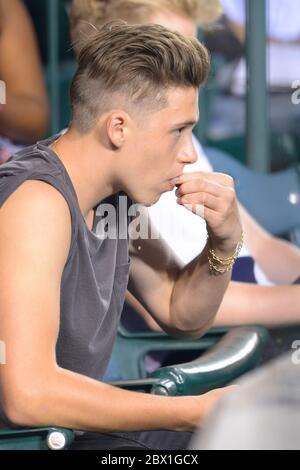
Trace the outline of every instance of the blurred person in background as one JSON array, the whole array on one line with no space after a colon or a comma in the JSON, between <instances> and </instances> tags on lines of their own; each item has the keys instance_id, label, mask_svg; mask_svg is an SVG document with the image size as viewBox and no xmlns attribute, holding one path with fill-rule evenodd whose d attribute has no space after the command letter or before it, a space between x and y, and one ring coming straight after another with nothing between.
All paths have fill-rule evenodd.
<instances>
[{"instance_id":1,"label":"blurred person in background","mask_svg":"<svg viewBox=\"0 0 300 470\"><path fill-rule=\"evenodd\" d=\"M292 101L293 88L292 87L295 82L300 80L300 67L299 63L300 49L300 0L266 0L267 20L266 29L267 79L269 94L269 111L270 127L272 131L282 133L286 132L300 136L300 106ZM213 103L211 114L211 120L208 133L210 138L223 138L233 135L245 133L246 111L245 95L246 91L246 60L244 56L236 61L229 62L218 70L218 80L226 92L218 94ZM246 0L221 0L227 24L244 49L246 37ZM221 43L218 49L222 49Z\"/></svg>"},{"instance_id":2,"label":"blurred person in background","mask_svg":"<svg viewBox=\"0 0 300 470\"><path fill-rule=\"evenodd\" d=\"M0 106L0 163L4 162L17 150L22 146L32 143L46 134L48 125L48 100L41 67L36 39L30 17L22 1L18 0L0 0L0 80L6 84L6 103Z\"/></svg>"}]
</instances>

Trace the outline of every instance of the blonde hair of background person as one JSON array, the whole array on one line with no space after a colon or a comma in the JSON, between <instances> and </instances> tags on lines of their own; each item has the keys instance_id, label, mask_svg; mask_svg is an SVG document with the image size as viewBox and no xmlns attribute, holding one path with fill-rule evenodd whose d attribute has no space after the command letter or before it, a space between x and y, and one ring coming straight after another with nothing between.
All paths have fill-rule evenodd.
<instances>
[{"instance_id":1,"label":"blonde hair of background person","mask_svg":"<svg viewBox=\"0 0 300 470\"><path fill-rule=\"evenodd\" d=\"M215 321L215 325L234 325L248 323L255 323L273 326L293 324L300 322L300 285L294 286L288 285L298 278L300 273L300 250L291 244L268 233L240 206L240 212L245 233L245 244L251 255L270 280L277 285L271 287L247 283L231 282L226 292ZM73 0L71 19L71 33L75 43L85 35L80 26L89 23L97 27L108 19L118 17L126 21L138 21L160 23L168 27L172 27L187 35L195 35L197 24L203 22L214 21L221 14L220 1L166 0L155 1L135 0L114 0L107 2L92 0ZM152 329L160 329L142 306L133 298L131 294L127 293L127 300L145 319ZM198 171L203 169L203 157L198 152L198 161L189 166L189 171ZM186 214L195 220L186 230L196 231L200 222L197 217L192 214ZM177 210L179 219L182 207L172 209L173 213ZM158 205L170 194L162 195ZM255 299L255 308L253 308L253 299Z\"/></svg>"},{"instance_id":2,"label":"blonde hair of background person","mask_svg":"<svg viewBox=\"0 0 300 470\"><path fill-rule=\"evenodd\" d=\"M99 27L104 23L116 19L121 19L131 23L136 23L151 22L151 17L160 13L165 13L178 15L203 26L210 25L220 17L222 10L219 0L121 0L73 0L71 12L71 36L76 49L76 44L80 38L87 30L89 24Z\"/></svg>"},{"instance_id":3,"label":"blonde hair of background person","mask_svg":"<svg viewBox=\"0 0 300 470\"><path fill-rule=\"evenodd\" d=\"M0 0L0 79L6 83L6 103L0 110L0 136L6 137L15 142L25 144L34 142L45 135L48 125L48 101L35 34L29 14L21 0Z\"/></svg>"}]
</instances>

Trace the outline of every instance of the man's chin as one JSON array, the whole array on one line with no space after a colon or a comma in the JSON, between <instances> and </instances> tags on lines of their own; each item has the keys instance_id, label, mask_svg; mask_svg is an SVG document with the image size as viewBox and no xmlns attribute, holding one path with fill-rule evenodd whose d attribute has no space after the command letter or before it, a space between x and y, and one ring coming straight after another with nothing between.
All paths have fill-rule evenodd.
<instances>
[{"instance_id":1,"label":"man's chin","mask_svg":"<svg viewBox=\"0 0 300 470\"><path fill-rule=\"evenodd\" d=\"M159 199L158 197L158 199L151 201L150 201L139 203L146 207L150 207L157 203Z\"/></svg>"},{"instance_id":2,"label":"man's chin","mask_svg":"<svg viewBox=\"0 0 300 470\"><path fill-rule=\"evenodd\" d=\"M149 207L153 205L157 202L159 198L155 199L157 200L148 201L150 200L139 200L141 199L137 200L138 199L133 200L134 203L142 206Z\"/></svg>"},{"instance_id":3,"label":"man's chin","mask_svg":"<svg viewBox=\"0 0 300 470\"><path fill-rule=\"evenodd\" d=\"M143 205L147 207L149 207L157 203L162 195L163 194L167 192L173 191L170 189L167 190L165 190L160 193L159 193L154 197L152 197L151 201L150 199L142 201L135 201L139 204Z\"/></svg>"}]
</instances>

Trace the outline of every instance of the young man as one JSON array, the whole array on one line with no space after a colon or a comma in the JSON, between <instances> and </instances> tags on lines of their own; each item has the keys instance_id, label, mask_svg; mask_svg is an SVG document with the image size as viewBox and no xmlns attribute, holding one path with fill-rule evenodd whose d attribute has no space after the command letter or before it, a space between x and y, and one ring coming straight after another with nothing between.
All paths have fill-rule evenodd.
<instances>
[{"instance_id":1,"label":"young man","mask_svg":"<svg viewBox=\"0 0 300 470\"><path fill-rule=\"evenodd\" d=\"M256 278L259 285L248 282L239 282L239 274L235 273L235 282L231 282L227 290L213 325L235 325L256 323L274 327L284 325L292 325L300 322L300 285L291 285L300 276L300 250L288 242L272 236L261 227L244 208L240 206L240 212L245 233L245 247L241 264L247 264L246 276L249 280ZM189 37L196 36L197 26L210 23L217 19L222 10L218 0L208 2L204 0L112 0L108 3L101 0L73 0L71 18L71 32L74 43L91 31L91 24L97 27L109 20L118 18L131 23L156 23L178 31ZM205 221L180 207L173 204L173 194L167 193L160 198L159 202L149 209L150 218L182 263L188 263L205 247L207 233ZM211 171L212 168L199 143L195 138L194 142L197 153L197 161L186 167L184 171ZM144 317L152 329L159 328L128 292L127 299ZM289 346L297 336L288 340ZM254 297L257 301L254 309L253 305ZM253 267L251 271L248 267Z\"/></svg>"},{"instance_id":2,"label":"young man","mask_svg":"<svg viewBox=\"0 0 300 470\"><path fill-rule=\"evenodd\" d=\"M189 435L177 434L173 444L167 438L174 431L191 431L204 419L224 390L218 390L199 397L168 398L124 391L100 382L110 355L127 285L129 268L127 238L115 236L127 220L127 213L118 212L118 222L109 226L110 236L104 236L100 217L104 209L100 203L109 197L114 206L120 205L119 192L125 192L135 202L150 205L157 201L162 193L180 187L179 204L188 201L189 208L196 211L198 204L204 205L209 235L208 245L202 254L182 270L169 249L161 240L135 237L130 246L131 268L129 289L166 331L179 336L190 338L201 336L212 323L230 279L230 270L236 258L242 232L232 178L223 174L183 173L184 166L195 161L196 156L192 141L192 129L198 118L198 89L207 77L209 62L207 51L198 41L184 37L159 26L131 26L116 21L107 25L85 41L79 54L78 67L71 89L73 120L67 132L22 151L0 169L0 275L1 279L0 302L1 339L6 346L6 364L0 367L1 402L3 421L26 426L53 425L88 431L83 437L76 440L75 448L113 448L134 439L136 447L181 448L187 445ZM128 433L157 429L169 430L157 444L152 443L157 433Z\"/></svg>"}]
</instances>

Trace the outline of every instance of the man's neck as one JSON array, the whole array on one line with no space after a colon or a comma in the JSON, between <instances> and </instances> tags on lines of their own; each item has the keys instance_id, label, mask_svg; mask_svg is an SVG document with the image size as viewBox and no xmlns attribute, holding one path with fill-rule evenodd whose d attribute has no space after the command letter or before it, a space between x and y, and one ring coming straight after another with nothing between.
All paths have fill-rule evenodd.
<instances>
[{"instance_id":1,"label":"man's neck","mask_svg":"<svg viewBox=\"0 0 300 470\"><path fill-rule=\"evenodd\" d=\"M110 155L91 134L82 135L71 129L70 129L50 146L54 151L65 167L71 180L78 198L80 208L84 218L87 218L92 209L98 205L101 201L110 195L120 190L113 181L113 174Z\"/></svg>"}]
</instances>

